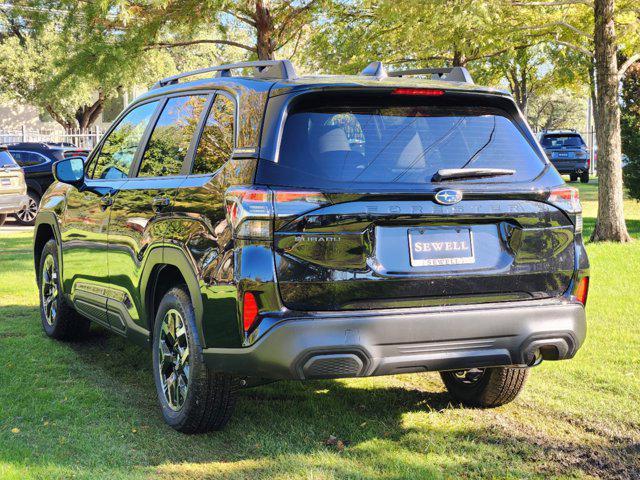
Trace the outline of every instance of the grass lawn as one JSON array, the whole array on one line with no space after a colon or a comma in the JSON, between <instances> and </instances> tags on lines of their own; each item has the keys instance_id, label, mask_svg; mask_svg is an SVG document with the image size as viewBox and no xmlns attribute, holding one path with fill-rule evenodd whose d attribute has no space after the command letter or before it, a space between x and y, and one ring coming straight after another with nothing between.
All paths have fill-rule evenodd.
<instances>
[{"instance_id":1,"label":"grass lawn","mask_svg":"<svg viewBox=\"0 0 640 480\"><path fill-rule=\"evenodd\" d=\"M243 391L234 417L225 431L199 436L183 436L164 425L156 403L149 353L95 327L90 338L82 343L61 343L44 338L40 325L30 247L30 234L0 235L0 479L81 478L140 479L157 478L329 479L336 478L416 479L437 478L640 478L640 241L629 245L591 244L587 246L593 269L588 311L589 329L587 343L572 362L546 362L532 371L525 392L512 404L492 410L467 409L452 404L436 374L414 375L338 381L284 382ZM593 227L596 208L593 192L596 185L579 185L584 195L586 236ZM629 201L625 204L631 234L640 239L640 204ZM344 442L344 448L323 444L331 434Z\"/></svg>"}]
</instances>

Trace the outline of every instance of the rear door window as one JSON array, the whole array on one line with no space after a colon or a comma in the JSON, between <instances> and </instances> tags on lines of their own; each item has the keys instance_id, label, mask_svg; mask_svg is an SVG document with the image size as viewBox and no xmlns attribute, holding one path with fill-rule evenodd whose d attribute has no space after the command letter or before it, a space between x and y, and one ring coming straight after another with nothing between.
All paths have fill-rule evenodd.
<instances>
[{"instance_id":1,"label":"rear door window","mask_svg":"<svg viewBox=\"0 0 640 480\"><path fill-rule=\"evenodd\" d=\"M230 159L234 146L235 105L233 100L222 94L218 94L215 99L214 103L208 116L197 148L192 171L193 174L203 174L212 173L219 169L226 161Z\"/></svg>"},{"instance_id":2,"label":"rear door window","mask_svg":"<svg viewBox=\"0 0 640 480\"><path fill-rule=\"evenodd\" d=\"M263 180L271 183L294 186L371 185L387 188L394 184L417 185L430 183L433 176L439 169L462 168L502 168L515 170L515 174L508 177L485 178L468 182L519 182L532 180L544 170L545 163L505 111L493 108L468 106L454 107L416 103L415 99L399 99L371 105L303 105L290 112L283 130L277 163L262 170L270 177Z\"/></svg>"},{"instance_id":3,"label":"rear door window","mask_svg":"<svg viewBox=\"0 0 640 480\"><path fill-rule=\"evenodd\" d=\"M169 98L160 115L151 135L142 159L138 177L153 177L178 175L180 172L199 122L201 116L206 106L208 95L194 95Z\"/></svg>"},{"instance_id":4,"label":"rear door window","mask_svg":"<svg viewBox=\"0 0 640 480\"><path fill-rule=\"evenodd\" d=\"M18 164L23 167L38 165L47 161L47 159L41 155L37 153L24 151L12 151L11 153Z\"/></svg>"}]
</instances>

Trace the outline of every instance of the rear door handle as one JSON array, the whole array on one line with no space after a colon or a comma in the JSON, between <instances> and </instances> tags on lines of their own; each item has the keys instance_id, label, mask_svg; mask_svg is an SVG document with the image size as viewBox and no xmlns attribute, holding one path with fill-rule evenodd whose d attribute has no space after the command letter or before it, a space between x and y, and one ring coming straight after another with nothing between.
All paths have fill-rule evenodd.
<instances>
[{"instance_id":1,"label":"rear door handle","mask_svg":"<svg viewBox=\"0 0 640 480\"><path fill-rule=\"evenodd\" d=\"M167 207L171 204L171 201L169 197L165 197L159 196L158 197L154 197L152 201L152 207L155 212L159 211Z\"/></svg>"}]
</instances>

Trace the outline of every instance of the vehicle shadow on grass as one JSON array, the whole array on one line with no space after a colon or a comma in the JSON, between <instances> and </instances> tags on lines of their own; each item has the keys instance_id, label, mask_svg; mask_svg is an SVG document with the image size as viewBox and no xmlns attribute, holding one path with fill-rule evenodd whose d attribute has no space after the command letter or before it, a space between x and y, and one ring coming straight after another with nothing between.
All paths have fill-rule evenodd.
<instances>
[{"instance_id":1,"label":"vehicle shadow on grass","mask_svg":"<svg viewBox=\"0 0 640 480\"><path fill-rule=\"evenodd\" d=\"M417 478L473 476L504 477L544 476L578 471L600 477L638 476L638 445L624 441L595 448L578 443L567 445L520 428L518 421L500 409L491 412L494 422L470 422L467 415L475 410L459 409L437 385L426 382L430 391L402 386L402 382L364 379L343 381L281 382L241 391L235 415L225 430L204 435L185 436L165 426L156 403L149 351L129 344L124 339L95 326L88 338L80 342L65 343L52 341L42 334L36 307L14 306L0 308L11 313L16 327L0 329L0 346L47 354L24 356L30 362L19 373L28 379L43 371L46 375L46 399L34 414L28 413L33 407L28 384L4 406L3 417L11 424L25 421L25 415L34 415L33 423L52 418L50 428L28 437L29 425L13 438L0 419L0 443L4 434L10 440L0 452L0 472L3 464L23 466L29 471L39 471L43 477L53 476L52 467L61 478L72 474L88 478L104 476L170 478L182 474L190 477L263 478L278 476L324 476L370 478ZM73 407L51 413L56 402ZM19 335L3 338L1 334L18 329ZM45 369L53 362L59 364L52 374ZM70 438L68 444L60 444L60 435Z\"/></svg>"}]
</instances>

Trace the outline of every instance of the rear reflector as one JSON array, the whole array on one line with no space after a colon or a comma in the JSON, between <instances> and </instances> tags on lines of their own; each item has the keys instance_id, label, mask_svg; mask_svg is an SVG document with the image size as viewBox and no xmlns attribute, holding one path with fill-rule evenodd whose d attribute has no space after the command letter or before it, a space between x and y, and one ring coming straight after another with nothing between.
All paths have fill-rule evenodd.
<instances>
[{"instance_id":1,"label":"rear reflector","mask_svg":"<svg viewBox=\"0 0 640 480\"><path fill-rule=\"evenodd\" d=\"M588 295L589 283L589 277L582 277L579 281L575 290L574 295L577 301L586 306L587 299Z\"/></svg>"},{"instance_id":2,"label":"rear reflector","mask_svg":"<svg viewBox=\"0 0 640 480\"><path fill-rule=\"evenodd\" d=\"M243 326L245 332L248 332L253 328L257 318L258 318L258 308L256 300L254 294L250 292L245 292L243 300Z\"/></svg>"},{"instance_id":3,"label":"rear reflector","mask_svg":"<svg viewBox=\"0 0 640 480\"><path fill-rule=\"evenodd\" d=\"M391 92L396 95L423 96L441 96L445 94L445 90L436 89L414 88L397 88Z\"/></svg>"}]
</instances>

